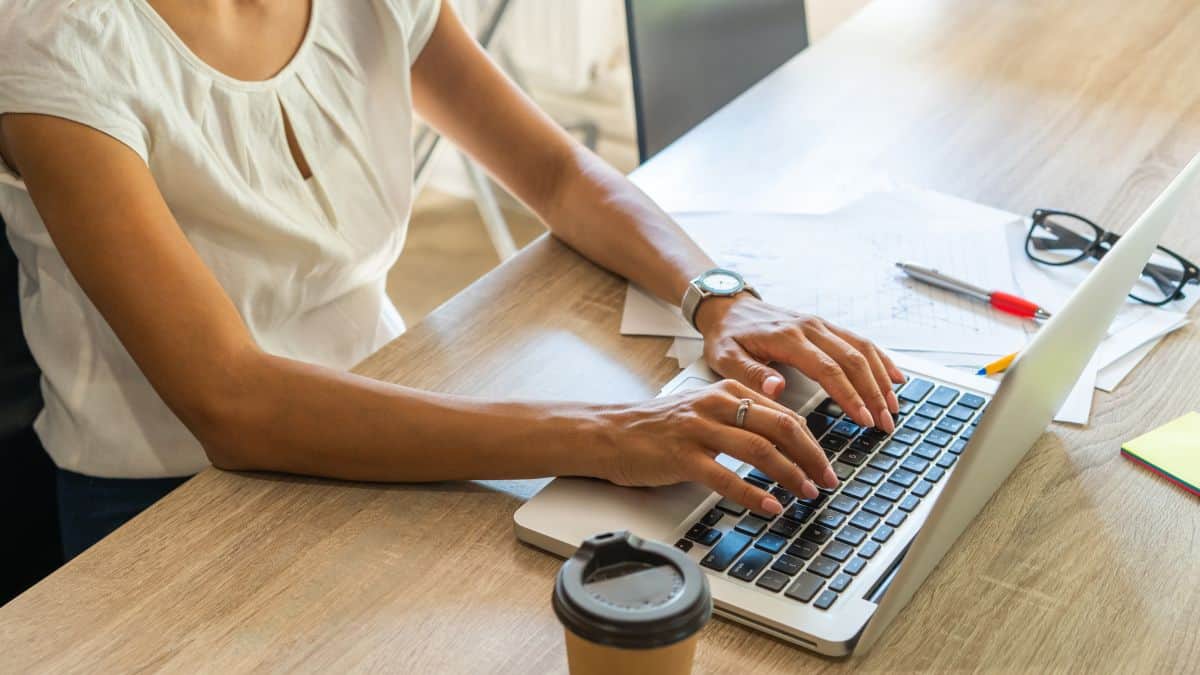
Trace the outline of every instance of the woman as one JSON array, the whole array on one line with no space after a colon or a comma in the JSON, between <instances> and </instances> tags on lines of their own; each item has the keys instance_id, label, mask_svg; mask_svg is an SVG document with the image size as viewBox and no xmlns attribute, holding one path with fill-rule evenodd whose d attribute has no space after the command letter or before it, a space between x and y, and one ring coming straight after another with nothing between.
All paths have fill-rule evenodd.
<instances>
[{"instance_id":1,"label":"woman","mask_svg":"<svg viewBox=\"0 0 1200 675\"><path fill-rule=\"evenodd\" d=\"M403 324L384 294L384 276L401 251L411 202L413 111L474 157L542 219L556 236L588 258L674 303L713 263L646 195L564 133L501 74L442 0L125 0L0 0L0 206L21 265L24 327L44 375L45 408L35 426L58 468L64 544L72 556L208 463L230 470L268 470L355 480L401 481L579 475L639 486L696 480L749 507L778 514L780 503L713 461L720 450L751 462L797 494L811 496L838 481L801 417L773 401L785 384L770 362L789 363L818 381L857 422L891 431L899 370L871 343L816 318L772 306L748 292L700 298L694 316L710 364L729 380L708 389L623 405L481 400L408 389L349 374L346 369L401 332ZM739 425L741 400L752 403Z\"/></svg>"}]
</instances>

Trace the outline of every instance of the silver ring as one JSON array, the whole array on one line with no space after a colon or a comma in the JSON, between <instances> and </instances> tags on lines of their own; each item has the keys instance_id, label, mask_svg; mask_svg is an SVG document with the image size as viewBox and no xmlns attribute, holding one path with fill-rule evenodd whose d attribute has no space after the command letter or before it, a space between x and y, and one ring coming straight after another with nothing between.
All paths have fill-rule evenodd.
<instances>
[{"instance_id":1,"label":"silver ring","mask_svg":"<svg viewBox=\"0 0 1200 675\"><path fill-rule=\"evenodd\" d=\"M752 399L744 398L741 399L736 414L735 421L737 428L744 428L745 419L747 412L753 403Z\"/></svg>"}]
</instances>

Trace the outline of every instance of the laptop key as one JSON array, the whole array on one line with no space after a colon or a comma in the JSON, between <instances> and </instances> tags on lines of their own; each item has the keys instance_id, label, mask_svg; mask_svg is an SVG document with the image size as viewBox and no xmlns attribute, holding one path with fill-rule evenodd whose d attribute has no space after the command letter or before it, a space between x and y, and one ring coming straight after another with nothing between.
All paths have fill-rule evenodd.
<instances>
[{"instance_id":1,"label":"laptop key","mask_svg":"<svg viewBox=\"0 0 1200 675\"><path fill-rule=\"evenodd\" d=\"M705 546L712 546L722 537L722 531L712 528L697 542Z\"/></svg>"},{"instance_id":2,"label":"laptop key","mask_svg":"<svg viewBox=\"0 0 1200 675\"><path fill-rule=\"evenodd\" d=\"M851 448L842 452L839 457L839 461L854 467L861 466L868 458L867 454L861 451Z\"/></svg>"},{"instance_id":3,"label":"laptop key","mask_svg":"<svg viewBox=\"0 0 1200 675\"><path fill-rule=\"evenodd\" d=\"M964 425L959 421L951 419L942 419L936 424L936 429L952 435L961 431Z\"/></svg>"},{"instance_id":4,"label":"laptop key","mask_svg":"<svg viewBox=\"0 0 1200 675\"><path fill-rule=\"evenodd\" d=\"M885 476L884 472L872 467L868 467L861 470L856 477L857 480L872 486L878 485L883 480Z\"/></svg>"},{"instance_id":5,"label":"laptop key","mask_svg":"<svg viewBox=\"0 0 1200 675\"><path fill-rule=\"evenodd\" d=\"M791 502L795 500L795 495L785 488L779 486L775 486L770 490L770 494L776 498L784 509L791 504Z\"/></svg>"},{"instance_id":6,"label":"laptop key","mask_svg":"<svg viewBox=\"0 0 1200 675\"><path fill-rule=\"evenodd\" d=\"M917 474L902 468L894 471L888 478L889 482L905 487L910 487L915 483L918 478Z\"/></svg>"},{"instance_id":7,"label":"laptop key","mask_svg":"<svg viewBox=\"0 0 1200 675\"><path fill-rule=\"evenodd\" d=\"M884 472L890 471L896 464L896 460L890 457L880 455L874 457L868 464L869 468L874 468Z\"/></svg>"},{"instance_id":8,"label":"laptop key","mask_svg":"<svg viewBox=\"0 0 1200 675\"><path fill-rule=\"evenodd\" d=\"M972 409L977 410L985 403L985 399L977 395L968 393L962 395L958 402L962 405Z\"/></svg>"},{"instance_id":9,"label":"laptop key","mask_svg":"<svg viewBox=\"0 0 1200 675\"><path fill-rule=\"evenodd\" d=\"M823 436L819 442L822 448L835 452L841 451L849 443L849 439L832 433Z\"/></svg>"},{"instance_id":10,"label":"laptop key","mask_svg":"<svg viewBox=\"0 0 1200 675\"><path fill-rule=\"evenodd\" d=\"M698 522L691 527L684 536L688 539L695 541L699 541L709 530L708 526L701 522Z\"/></svg>"},{"instance_id":11,"label":"laptop key","mask_svg":"<svg viewBox=\"0 0 1200 675\"><path fill-rule=\"evenodd\" d=\"M702 518L701 522L705 525L710 527L717 524L722 518L724 514L720 510L712 509Z\"/></svg>"},{"instance_id":12,"label":"laptop key","mask_svg":"<svg viewBox=\"0 0 1200 675\"><path fill-rule=\"evenodd\" d=\"M809 603L824 583L822 578L808 572L805 572L799 576L793 584L789 587L785 593L786 596L804 603Z\"/></svg>"},{"instance_id":13,"label":"laptop key","mask_svg":"<svg viewBox=\"0 0 1200 675\"><path fill-rule=\"evenodd\" d=\"M843 488L841 496L847 496L854 499L861 499L867 496L871 492L871 487L864 483L857 481L852 481Z\"/></svg>"},{"instance_id":14,"label":"laptop key","mask_svg":"<svg viewBox=\"0 0 1200 675\"><path fill-rule=\"evenodd\" d=\"M840 593L846 589L854 578L844 573L840 573L829 583L829 589Z\"/></svg>"},{"instance_id":15,"label":"laptop key","mask_svg":"<svg viewBox=\"0 0 1200 675\"><path fill-rule=\"evenodd\" d=\"M913 402L904 400L899 400L898 414L902 416L906 416L913 413L916 406Z\"/></svg>"},{"instance_id":16,"label":"laptop key","mask_svg":"<svg viewBox=\"0 0 1200 675\"><path fill-rule=\"evenodd\" d=\"M805 419L807 427L815 437L819 437L831 428L835 423L835 418L831 417L820 412L815 411L808 414Z\"/></svg>"},{"instance_id":17,"label":"laptop key","mask_svg":"<svg viewBox=\"0 0 1200 675\"><path fill-rule=\"evenodd\" d=\"M957 455L949 453L947 453L936 461L936 466L945 469L950 469L957 460Z\"/></svg>"},{"instance_id":18,"label":"laptop key","mask_svg":"<svg viewBox=\"0 0 1200 675\"><path fill-rule=\"evenodd\" d=\"M967 445L967 441L961 439L956 441L949 447L949 452L955 455L960 455L963 450Z\"/></svg>"},{"instance_id":19,"label":"laptop key","mask_svg":"<svg viewBox=\"0 0 1200 675\"><path fill-rule=\"evenodd\" d=\"M939 467L935 466L925 473L925 479L934 483L938 482L945 474L945 470Z\"/></svg>"},{"instance_id":20,"label":"laptop key","mask_svg":"<svg viewBox=\"0 0 1200 675\"><path fill-rule=\"evenodd\" d=\"M830 558L838 562L843 562L853 554L853 547L843 542L834 541L827 546L822 553L823 556Z\"/></svg>"},{"instance_id":21,"label":"laptop key","mask_svg":"<svg viewBox=\"0 0 1200 675\"><path fill-rule=\"evenodd\" d=\"M891 503L878 497L872 497L863 505L863 510L881 517L886 516L890 511L892 507Z\"/></svg>"},{"instance_id":22,"label":"laptop key","mask_svg":"<svg viewBox=\"0 0 1200 675\"><path fill-rule=\"evenodd\" d=\"M901 468L916 474L923 473L930 465L928 461L915 456L909 456L900 464Z\"/></svg>"},{"instance_id":23,"label":"laptop key","mask_svg":"<svg viewBox=\"0 0 1200 675\"><path fill-rule=\"evenodd\" d=\"M887 483L877 488L875 494L878 496L893 502L898 500L904 496L904 489L898 485L891 483Z\"/></svg>"},{"instance_id":24,"label":"laptop key","mask_svg":"<svg viewBox=\"0 0 1200 675\"><path fill-rule=\"evenodd\" d=\"M819 546L809 541L798 539L787 549L787 554L792 557L804 560L810 559L819 551Z\"/></svg>"},{"instance_id":25,"label":"laptop key","mask_svg":"<svg viewBox=\"0 0 1200 675\"><path fill-rule=\"evenodd\" d=\"M846 519L845 515L836 511L826 508L814 521L814 523L833 530L840 526Z\"/></svg>"},{"instance_id":26,"label":"laptop key","mask_svg":"<svg viewBox=\"0 0 1200 675\"><path fill-rule=\"evenodd\" d=\"M772 592L777 593L785 587L790 581L790 577L777 571L771 570L766 570L758 579L755 585L766 589Z\"/></svg>"},{"instance_id":27,"label":"laptop key","mask_svg":"<svg viewBox=\"0 0 1200 675\"><path fill-rule=\"evenodd\" d=\"M867 560L861 557L856 557L845 564L842 570L851 575L857 575L866 566Z\"/></svg>"},{"instance_id":28,"label":"laptop key","mask_svg":"<svg viewBox=\"0 0 1200 675\"><path fill-rule=\"evenodd\" d=\"M908 445L896 442L891 442L880 451L880 457L885 456L892 459L898 459L903 457L908 453L909 449Z\"/></svg>"},{"instance_id":29,"label":"laptop key","mask_svg":"<svg viewBox=\"0 0 1200 675\"><path fill-rule=\"evenodd\" d=\"M910 512L916 508L920 501L918 497L910 494L902 500L898 506L899 509L905 512Z\"/></svg>"},{"instance_id":30,"label":"laptop key","mask_svg":"<svg viewBox=\"0 0 1200 675\"><path fill-rule=\"evenodd\" d=\"M912 489L912 494L918 497L923 497L927 495L934 485L925 479L917 483Z\"/></svg>"},{"instance_id":31,"label":"laptop key","mask_svg":"<svg viewBox=\"0 0 1200 675\"><path fill-rule=\"evenodd\" d=\"M970 420L974 414L973 410L958 403L946 413L947 417L964 423Z\"/></svg>"},{"instance_id":32,"label":"laptop key","mask_svg":"<svg viewBox=\"0 0 1200 675\"><path fill-rule=\"evenodd\" d=\"M933 445L926 443L922 443L914 449L912 454L917 457L930 461L934 461L941 452L941 449Z\"/></svg>"},{"instance_id":33,"label":"laptop key","mask_svg":"<svg viewBox=\"0 0 1200 675\"><path fill-rule=\"evenodd\" d=\"M716 508L736 516L741 515L747 511L747 508L727 498L723 498L717 503Z\"/></svg>"},{"instance_id":34,"label":"laptop key","mask_svg":"<svg viewBox=\"0 0 1200 675\"><path fill-rule=\"evenodd\" d=\"M756 549L751 549L744 554L730 569L728 573L732 577L746 581L751 581L771 562L772 556L766 552Z\"/></svg>"},{"instance_id":35,"label":"laptop key","mask_svg":"<svg viewBox=\"0 0 1200 675\"><path fill-rule=\"evenodd\" d=\"M859 549L859 556L868 560L874 556L878 552L881 546L878 542L870 541L863 545L861 549Z\"/></svg>"},{"instance_id":36,"label":"laptop key","mask_svg":"<svg viewBox=\"0 0 1200 675\"><path fill-rule=\"evenodd\" d=\"M827 609L833 605L838 597L838 593L828 589L823 591L814 603L814 606L823 610Z\"/></svg>"},{"instance_id":37,"label":"laptop key","mask_svg":"<svg viewBox=\"0 0 1200 675\"><path fill-rule=\"evenodd\" d=\"M760 537L754 544L755 548L765 551L771 554L779 553L788 543L787 539L775 534L768 532Z\"/></svg>"},{"instance_id":38,"label":"laptop key","mask_svg":"<svg viewBox=\"0 0 1200 675\"><path fill-rule=\"evenodd\" d=\"M927 402L946 408L958 398L960 392L954 388L943 386L937 388L929 398Z\"/></svg>"},{"instance_id":39,"label":"laptop key","mask_svg":"<svg viewBox=\"0 0 1200 675\"><path fill-rule=\"evenodd\" d=\"M763 482L764 483L771 484L776 482L770 477L755 467L748 472L747 476Z\"/></svg>"},{"instance_id":40,"label":"laptop key","mask_svg":"<svg viewBox=\"0 0 1200 675\"><path fill-rule=\"evenodd\" d=\"M876 439L869 437L865 433L855 438L850 444L849 449L860 452L864 454L870 454L873 449L878 445L881 439Z\"/></svg>"},{"instance_id":41,"label":"laptop key","mask_svg":"<svg viewBox=\"0 0 1200 675\"><path fill-rule=\"evenodd\" d=\"M878 525L880 518L873 514L861 511L851 519L850 524L857 528L868 531L872 530Z\"/></svg>"},{"instance_id":42,"label":"laptop key","mask_svg":"<svg viewBox=\"0 0 1200 675\"><path fill-rule=\"evenodd\" d=\"M800 535L801 538L817 544L823 544L833 535L829 528L813 523L808 526Z\"/></svg>"},{"instance_id":43,"label":"laptop key","mask_svg":"<svg viewBox=\"0 0 1200 675\"><path fill-rule=\"evenodd\" d=\"M960 433L960 438L968 440L972 437L976 427L974 426L965 428L961 434Z\"/></svg>"},{"instance_id":44,"label":"laptop key","mask_svg":"<svg viewBox=\"0 0 1200 675\"><path fill-rule=\"evenodd\" d=\"M771 483L762 481L755 478L751 476L747 475L742 479L746 482L765 491L770 489Z\"/></svg>"},{"instance_id":45,"label":"laptop key","mask_svg":"<svg viewBox=\"0 0 1200 675\"><path fill-rule=\"evenodd\" d=\"M941 416L945 409L930 403L924 403L916 411L917 415L934 420Z\"/></svg>"},{"instance_id":46,"label":"laptop key","mask_svg":"<svg viewBox=\"0 0 1200 675\"><path fill-rule=\"evenodd\" d=\"M839 481L846 481L855 473L855 467L844 463L840 461L836 461L831 465Z\"/></svg>"},{"instance_id":47,"label":"laptop key","mask_svg":"<svg viewBox=\"0 0 1200 675\"><path fill-rule=\"evenodd\" d=\"M819 556L808 564L808 571L812 573L826 578L830 577L838 571L839 566L838 562L823 556Z\"/></svg>"},{"instance_id":48,"label":"laptop key","mask_svg":"<svg viewBox=\"0 0 1200 675\"><path fill-rule=\"evenodd\" d=\"M890 527L899 527L907 517L907 515L904 511L896 510L884 521Z\"/></svg>"},{"instance_id":49,"label":"laptop key","mask_svg":"<svg viewBox=\"0 0 1200 675\"><path fill-rule=\"evenodd\" d=\"M858 501L844 495L839 495L830 502L829 508L844 514L849 514L858 508Z\"/></svg>"},{"instance_id":50,"label":"laptop key","mask_svg":"<svg viewBox=\"0 0 1200 675\"><path fill-rule=\"evenodd\" d=\"M796 535L802 527L802 524L786 517L781 517L769 527L769 533L777 535L785 539L790 539Z\"/></svg>"},{"instance_id":51,"label":"laptop key","mask_svg":"<svg viewBox=\"0 0 1200 675\"><path fill-rule=\"evenodd\" d=\"M802 522L808 519L814 513L814 509L799 502L793 504L783 513L783 517L798 522Z\"/></svg>"},{"instance_id":52,"label":"laptop key","mask_svg":"<svg viewBox=\"0 0 1200 675\"><path fill-rule=\"evenodd\" d=\"M931 429L932 423L929 419L919 416L913 416L904 423L904 428L916 431L916 432L923 433Z\"/></svg>"},{"instance_id":53,"label":"laptop key","mask_svg":"<svg viewBox=\"0 0 1200 675\"><path fill-rule=\"evenodd\" d=\"M925 442L940 447L945 447L953 440L953 436L941 430L934 430L925 435Z\"/></svg>"},{"instance_id":54,"label":"laptop key","mask_svg":"<svg viewBox=\"0 0 1200 675\"><path fill-rule=\"evenodd\" d=\"M910 428L900 428L892 435L892 440L907 445L911 445L920 439L920 433Z\"/></svg>"},{"instance_id":55,"label":"laptop key","mask_svg":"<svg viewBox=\"0 0 1200 675\"><path fill-rule=\"evenodd\" d=\"M848 438L853 438L864 428L849 419L842 419L835 424L830 433L835 433Z\"/></svg>"},{"instance_id":56,"label":"laptop key","mask_svg":"<svg viewBox=\"0 0 1200 675\"><path fill-rule=\"evenodd\" d=\"M857 546L863 542L867 536L867 532L862 530L857 527L847 526L837 533L836 540L847 544L851 546Z\"/></svg>"},{"instance_id":57,"label":"laptop key","mask_svg":"<svg viewBox=\"0 0 1200 675\"><path fill-rule=\"evenodd\" d=\"M686 539L680 539L673 545L677 548L685 552L690 551L693 546L693 542Z\"/></svg>"},{"instance_id":58,"label":"laptop key","mask_svg":"<svg viewBox=\"0 0 1200 675\"><path fill-rule=\"evenodd\" d=\"M793 576L799 572L804 566L803 560L790 555L785 554L777 558L770 569L780 572L789 576Z\"/></svg>"},{"instance_id":59,"label":"laptop key","mask_svg":"<svg viewBox=\"0 0 1200 675\"><path fill-rule=\"evenodd\" d=\"M872 540L882 543L886 542L891 537L894 532L893 528L889 526L885 526L876 530L872 535Z\"/></svg>"},{"instance_id":60,"label":"laptop key","mask_svg":"<svg viewBox=\"0 0 1200 675\"><path fill-rule=\"evenodd\" d=\"M736 531L729 531L721 540L701 561L700 565L719 571L724 571L733 561L751 542L751 537Z\"/></svg>"},{"instance_id":61,"label":"laptop key","mask_svg":"<svg viewBox=\"0 0 1200 675\"><path fill-rule=\"evenodd\" d=\"M756 536L763 532L767 526L767 521L754 515L748 515L739 522L734 528L738 531L748 534L752 536Z\"/></svg>"},{"instance_id":62,"label":"laptop key","mask_svg":"<svg viewBox=\"0 0 1200 675\"><path fill-rule=\"evenodd\" d=\"M917 403L923 400L934 388L934 384L926 380L914 378L908 384L898 395L901 400Z\"/></svg>"}]
</instances>

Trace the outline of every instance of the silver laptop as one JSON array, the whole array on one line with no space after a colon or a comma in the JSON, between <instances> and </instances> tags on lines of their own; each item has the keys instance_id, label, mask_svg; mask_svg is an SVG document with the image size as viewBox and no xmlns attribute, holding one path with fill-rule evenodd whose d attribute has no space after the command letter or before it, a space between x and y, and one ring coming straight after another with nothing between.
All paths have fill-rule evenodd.
<instances>
[{"instance_id":1,"label":"silver laptop","mask_svg":"<svg viewBox=\"0 0 1200 675\"><path fill-rule=\"evenodd\" d=\"M783 401L806 416L842 479L840 487L813 500L798 500L755 468L723 455L719 460L781 498L786 510L780 517L752 513L695 483L659 488L624 488L593 479L557 478L514 514L519 539L561 556L570 556L582 541L598 532L627 529L641 536L675 544L701 565L708 575L717 612L730 619L826 655L841 656L870 647L1049 424L1077 380L1142 271L1183 198L1193 190L1200 168L1200 155L1183 170L1094 269L1059 313L1046 323L994 391L957 372L896 354L896 361L911 379L897 392L903 406L895 434L859 428L811 383L792 371ZM700 363L685 370L663 389L663 395L720 379Z\"/></svg>"}]
</instances>

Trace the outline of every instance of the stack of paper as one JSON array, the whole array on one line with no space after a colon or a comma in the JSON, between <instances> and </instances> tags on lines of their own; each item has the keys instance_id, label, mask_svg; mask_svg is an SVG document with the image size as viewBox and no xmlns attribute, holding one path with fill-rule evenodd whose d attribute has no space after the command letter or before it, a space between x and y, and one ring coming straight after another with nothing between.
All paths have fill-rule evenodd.
<instances>
[{"instance_id":1,"label":"stack of paper","mask_svg":"<svg viewBox=\"0 0 1200 675\"><path fill-rule=\"evenodd\" d=\"M976 369L987 362L1023 347L1037 328L1034 323L997 312L984 303L915 282L894 267L896 261L915 262L985 288L1018 292L1053 312L1064 304L1090 265L1052 268L1036 265L1023 254L1023 241L1028 222L1020 216L937 193L912 188L871 193L829 213L811 214L720 212L674 214L678 222L721 265L742 272L770 302L820 317L868 337L887 349L915 352L917 356L946 366ZM1083 425L1089 416L1094 387L1110 391L1150 352L1158 339L1188 322L1184 314L1200 296L1195 293L1166 310L1146 307L1131 301L1118 317L1057 419ZM630 285L620 331L624 333L676 337L668 353L684 367L702 356L702 342L674 307Z\"/></svg>"}]
</instances>

